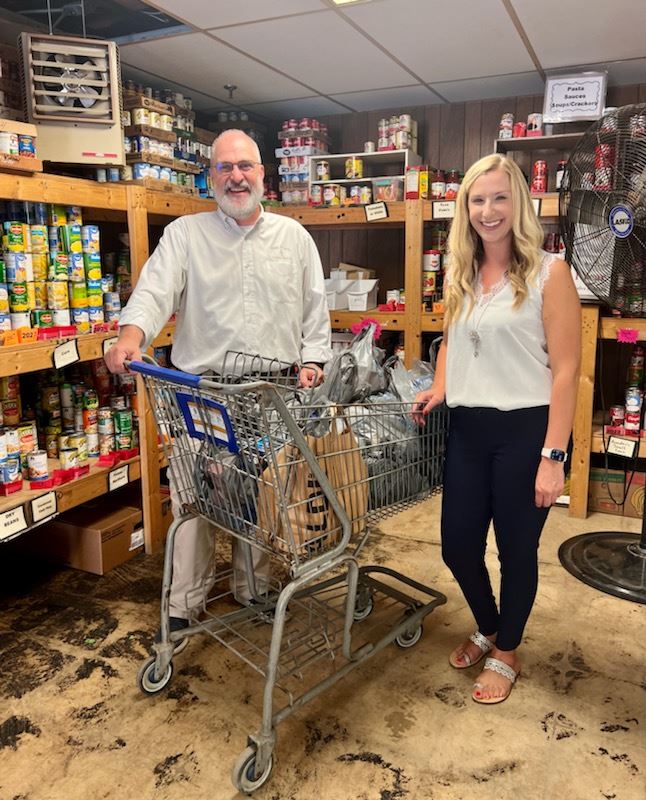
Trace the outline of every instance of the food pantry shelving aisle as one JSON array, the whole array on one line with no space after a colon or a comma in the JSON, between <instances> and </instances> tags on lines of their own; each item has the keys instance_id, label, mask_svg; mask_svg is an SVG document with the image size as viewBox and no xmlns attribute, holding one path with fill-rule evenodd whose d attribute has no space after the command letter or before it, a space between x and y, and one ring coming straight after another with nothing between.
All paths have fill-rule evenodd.
<instances>
[{"instance_id":1,"label":"food pantry shelving aisle","mask_svg":"<svg viewBox=\"0 0 646 800\"><path fill-rule=\"evenodd\" d=\"M0 173L0 195L2 199L67 205L72 200L87 211L87 218L93 221L126 222L130 238L132 279L134 283L149 253L149 224L165 224L173 217L214 209L214 203L187 196L147 190L139 186L103 185L95 182L42 174L30 176ZM31 523L45 496L52 492L47 509L59 513L111 490L111 469L91 464L89 474L71 482L48 489L36 490L26 489L0 498L1 539ZM133 481L141 477L146 549L150 553L161 546L160 454L154 421L146 403L142 401L140 425L140 455L116 467L117 470L128 464L127 481ZM54 348L62 342L55 341L0 348L0 376L18 375L51 368ZM102 357L105 340L113 338L113 334L85 334L77 338L80 362ZM167 324L153 346L172 344L173 325ZM54 460L50 467L58 466Z\"/></svg>"}]
</instances>

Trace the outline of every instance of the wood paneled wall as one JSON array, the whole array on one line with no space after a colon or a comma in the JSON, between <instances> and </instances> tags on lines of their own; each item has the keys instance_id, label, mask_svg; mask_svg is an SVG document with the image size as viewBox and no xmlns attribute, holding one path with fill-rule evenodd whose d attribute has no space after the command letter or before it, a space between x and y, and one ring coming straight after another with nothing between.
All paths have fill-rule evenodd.
<instances>
[{"instance_id":1,"label":"wood paneled wall","mask_svg":"<svg viewBox=\"0 0 646 800\"><path fill-rule=\"evenodd\" d=\"M334 152L361 152L365 141L377 139L378 120L396 113L408 112L418 123L418 149L424 163L445 169L454 168L464 170L480 157L492 152L502 114L512 112L516 120L526 120L529 113L543 110L543 94L482 101L425 106L385 109L378 111L321 117L321 121L327 123ZM382 294L388 288L400 288L403 283L403 231L390 230L386 231L315 231L313 234L319 248L326 273L342 261L375 268L380 271ZM636 103L646 103L646 84L608 88L606 106L620 106ZM552 153L548 165L550 173L554 173L554 162L564 155ZM518 161L527 172L531 158L526 154Z\"/></svg>"}]
</instances>

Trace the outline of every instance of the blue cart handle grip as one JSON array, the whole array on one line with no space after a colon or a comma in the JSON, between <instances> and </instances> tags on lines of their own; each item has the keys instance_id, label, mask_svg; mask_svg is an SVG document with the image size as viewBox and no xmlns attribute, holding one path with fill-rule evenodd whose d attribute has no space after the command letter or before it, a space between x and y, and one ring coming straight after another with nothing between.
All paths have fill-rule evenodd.
<instances>
[{"instance_id":1,"label":"blue cart handle grip","mask_svg":"<svg viewBox=\"0 0 646 800\"><path fill-rule=\"evenodd\" d=\"M201 380L201 376L187 373L177 370L161 367L154 363L145 363L142 361L125 361L125 366L131 371L154 378L159 379L193 388L198 388Z\"/></svg>"}]
</instances>

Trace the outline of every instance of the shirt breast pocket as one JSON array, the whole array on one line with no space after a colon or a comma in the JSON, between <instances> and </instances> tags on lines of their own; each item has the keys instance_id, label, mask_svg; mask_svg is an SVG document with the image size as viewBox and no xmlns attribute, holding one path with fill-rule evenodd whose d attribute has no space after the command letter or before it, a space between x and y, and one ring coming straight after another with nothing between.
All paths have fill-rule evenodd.
<instances>
[{"instance_id":1,"label":"shirt breast pocket","mask_svg":"<svg viewBox=\"0 0 646 800\"><path fill-rule=\"evenodd\" d=\"M276 303L291 303L298 299L301 293L300 274L293 254L285 248L276 248L270 252L265 266L267 271L268 299Z\"/></svg>"}]
</instances>

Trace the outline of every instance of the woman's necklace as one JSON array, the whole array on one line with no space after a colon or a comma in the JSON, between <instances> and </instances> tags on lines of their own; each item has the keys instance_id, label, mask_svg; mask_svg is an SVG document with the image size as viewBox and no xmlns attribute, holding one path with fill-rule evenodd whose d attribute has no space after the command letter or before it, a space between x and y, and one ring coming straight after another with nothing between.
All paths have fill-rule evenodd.
<instances>
[{"instance_id":1,"label":"woman's necklace","mask_svg":"<svg viewBox=\"0 0 646 800\"><path fill-rule=\"evenodd\" d=\"M494 285L486 295L480 294L477 301L476 308L482 307L479 316L475 319L475 308L474 310L474 323L469 331L468 335L473 348L473 357L478 358L480 353L481 337L478 329L483 317L494 298L506 284L508 279L508 270L506 270L499 281ZM479 286L481 292L482 284L479 280ZM483 304L482 301L485 297L487 298Z\"/></svg>"}]
</instances>

